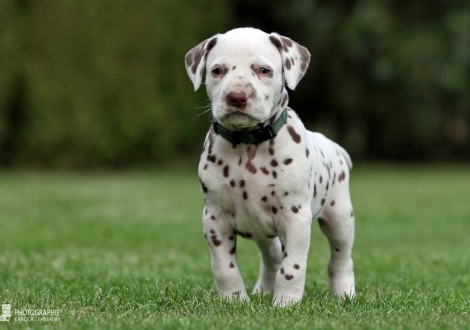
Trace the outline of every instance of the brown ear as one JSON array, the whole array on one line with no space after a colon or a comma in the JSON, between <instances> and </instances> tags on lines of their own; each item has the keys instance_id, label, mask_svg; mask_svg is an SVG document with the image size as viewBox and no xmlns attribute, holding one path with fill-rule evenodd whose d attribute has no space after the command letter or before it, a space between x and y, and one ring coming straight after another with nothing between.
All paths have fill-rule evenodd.
<instances>
[{"instance_id":1,"label":"brown ear","mask_svg":"<svg viewBox=\"0 0 470 330\"><path fill-rule=\"evenodd\" d=\"M185 57L185 64L188 75L193 83L195 91L200 87L202 80L206 63L207 57L211 49L216 45L217 41L217 36L213 37L205 40L195 47L188 52Z\"/></svg>"},{"instance_id":2,"label":"brown ear","mask_svg":"<svg viewBox=\"0 0 470 330\"><path fill-rule=\"evenodd\" d=\"M269 38L273 44L277 47L280 52L283 64L284 72L284 77L289 88L293 90L304 75L308 67L310 60L310 53L306 48L286 37L280 35L276 33L272 33Z\"/></svg>"}]
</instances>

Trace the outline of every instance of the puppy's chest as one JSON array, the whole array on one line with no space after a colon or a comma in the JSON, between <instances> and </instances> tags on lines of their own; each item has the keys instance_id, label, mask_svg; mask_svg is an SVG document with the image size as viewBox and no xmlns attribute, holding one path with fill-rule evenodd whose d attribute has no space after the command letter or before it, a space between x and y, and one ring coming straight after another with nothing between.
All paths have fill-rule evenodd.
<instances>
[{"instance_id":1,"label":"puppy's chest","mask_svg":"<svg viewBox=\"0 0 470 330\"><path fill-rule=\"evenodd\" d=\"M214 213L222 214L230 222L232 227L242 233L248 232L254 237L275 234L274 227L285 218L286 213L293 205L307 202L297 200L297 196L307 196L306 189L311 167L305 157L300 157L305 151L305 147L298 145L287 145L279 139L267 141L258 145L245 145L234 147L213 133L209 133L201 158L199 166L199 174L206 206ZM302 182L301 186L296 182Z\"/></svg>"}]
</instances>

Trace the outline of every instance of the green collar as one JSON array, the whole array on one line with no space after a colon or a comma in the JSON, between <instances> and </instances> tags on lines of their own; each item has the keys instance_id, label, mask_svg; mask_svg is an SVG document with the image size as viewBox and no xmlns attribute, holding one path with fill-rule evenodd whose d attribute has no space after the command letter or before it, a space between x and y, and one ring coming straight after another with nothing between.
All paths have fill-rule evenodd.
<instances>
[{"instance_id":1,"label":"green collar","mask_svg":"<svg viewBox=\"0 0 470 330\"><path fill-rule=\"evenodd\" d=\"M227 140L235 145L242 143L249 144L258 144L267 140L275 138L277 134L282 127L287 121L287 108L283 110L283 111L278 119L273 123L262 128L258 129L252 130L246 133L237 131L231 131L219 124L215 118L213 120L213 128L216 133L220 135Z\"/></svg>"}]
</instances>

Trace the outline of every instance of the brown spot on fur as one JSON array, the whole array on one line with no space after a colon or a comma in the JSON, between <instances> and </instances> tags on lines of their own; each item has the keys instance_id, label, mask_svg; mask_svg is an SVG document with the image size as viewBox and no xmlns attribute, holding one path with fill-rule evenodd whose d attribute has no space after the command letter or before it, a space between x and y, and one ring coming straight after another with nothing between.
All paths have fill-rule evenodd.
<instances>
[{"instance_id":1,"label":"brown spot on fur","mask_svg":"<svg viewBox=\"0 0 470 330\"><path fill-rule=\"evenodd\" d=\"M229 166L225 166L223 169L223 173L224 177L229 177Z\"/></svg>"},{"instance_id":2,"label":"brown spot on fur","mask_svg":"<svg viewBox=\"0 0 470 330\"><path fill-rule=\"evenodd\" d=\"M286 191L284 194L284 196L287 196L289 193Z\"/></svg>"},{"instance_id":3,"label":"brown spot on fur","mask_svg":"<svg viewBox=\"0 0 470 330\"><path fill-rule=\"evenodd\" d=\"M276 171L272 171L273 178L276 179L277 177L277 172Z\"/></svg>"},{"instance_id":4,"label":"brown spot on fur","mask_svg":"<svg viewBox=\"0 0 470 330\"><path fill-rule=\"evenodd\" d=\"M282 274L284 274L284 269L285 268L281 267L280 272Z\"/></svg>"},{"instance_id":5,"label":"brown spot on fur","mask_svg":"<svg viewBox=\"0 0 470 330\"><path fill-rule=\"evenodd\" d=\"M257 168L252 164L250 160L246 163L245 167L248 171L254 174L256 174L257 170Z\"/></svg>"},{"instance_id":6,"label":"brown spot on fur","mask_svg":"<svg viewBox=\"0 0 470 330\"><path fill-rule=\"evenodd\" d=\"M354 217L354 212L355 211L351 210L351 217Z\"/></svg>"},{"instance_id":7,"label":"brown spot on fur","mask_svg":"<svg viewBox=\"0 0 470 330\"><path fill-rule=\"evenodd\" d=\"M285 250L283 258L287 258L288 256L287 250L286 252Z\"/></svg>"},{"instance_id":8,"label":"brown spot on fur","mask_svg":"<svg viewBox=\"0 0 470 330\"><path fill-rule=\"evenodd\" d=\"M235 183L236 184L234 180L232 179L230 182L230 186L233 187L235 187Z\"/></svg>"},{"instance_id":9,"label":"brown spot on fur","mask_svg":"<svg viewBox=\"0 0 470 330\"><path fill-rule=\"evenodd\" d=\"M289 274L286 274L285 277L286 280L290 280L294 278L294 276Z\"/></svg>"},{"instance_id":10,"label":"brown spot on fur","mask_svg":"<svg viewBox=\"0 0 470 330\"><path fill-rule=\"evenodd\" d=\"M289 158L284 160L284 164L287 165L291 164L293 160L292 158Z\"/></svg>"},{"instance_id":11,"label":"brown spot on fur","mask_svg":"<svg viewBox=\"0 0 470 330\"><path fill-rule=\"evenodd\" d=\"M212 242L216 247L221 245L222 243L222 241L218 240L216 236L217 235L212 235L211 238Z\"/></svg>"},{"instance_id":12,"label":"brown spot on fur","mask_svg":"<svg viewBox=\"0 0 470 330\"><path fill-rule=\"evenodd\" d=\"M238 165L241 165L242 161L242 157L240 157L239 160Z\"/></svg>"},{"instance_id":13,"label":"brown spot on fur","mask_svg":"<svg viewBox=\"0 0 470 330\"><path fill-rule=\"evenodd\" d=\"M273 156L275 152L274 149L275 148L269 147L268 150L269 155Z\"/></svg>"},{"instance_id":14,"label":"brown spot on fur","mask_svg":"<svg viewBox=\"0 0 470 330\"><path fill-rule=\"evenodd\" d=\"M192 64L191 67L191 72L196 75L198 65L203 57L204 53L204 48L207 42L207 40L205 40L198 45L189 52L186 57L186 64Z\"/></svg>"},{"instance_id":15,"label":"brown spot on fur","mask_svg":"<svg viewBox=\"0 0 470 330\"><path fill-rule=\"evenodd\" d=\"M213 220L216 220L216 218L213 214L210 218Z\"/></svg>"},{"instance_id":16,"label":"brown spot on fur","mask_svg":"<svg viewBox=\"0 0 470 330\"><path fill-rule=\"evenodd\" d=\"M214 155L208 155L207 158L207 160L213 163L216 163L216 156Z\"/></svg>"},{"instance_id":17,"label":"brown spot on fur","mask_svg":"<svg viewBox=\"0 0 470 330\"><path fill-rule=\"evenodd\" d=\"M315 183L314 186L314 193L313 197L315 198L317 194L317 188Z\"/></svg>"},{"instance_id":18,"label":"brown spot on fur","mask_svg":"<svg viewBox=\"0 0 470 330\"><path fill-rule=\"evenodd\" d=\"M273 43L276 48L278 48L279 51L282 51L283 47L283 45L281 41L281 39L280 41L277 37L270 35L272 36L269 36L270 41Z\"/></svg>"},{"instance_id":19,"label":"brown spot on fur","mask_svg":"<svg viewBox=\"0 0 470 330\"><path fill-rule=\"evenodd\" d=\"M263 196L261 199L261 201L266 202L267 200L267 196Z\"/></svg>"},{"instance_id":20,"label":"brown spot on fur","mask_svg":"<svg viewBox=\"0 0 470 330\"><path fill-rule=\"evenodd\" d=\"M272 162L271 160L270 164L272 167L277 167L278 166L278 162L274 159L272 159Z\"/></svg>"},{"instance_id":21,"label":"brown spot on fur","mask_svg":"<svg viewBox=\"0 0 470 330\"><path fill-rule=\"evenodd\" d=\"M273 214L277 214L278 209L277 208L273 206L272 209Z\"/></svg>"},{"instance_id":22,"label":"brown spot on fur","mask_svg":"<svg viewBox=\"0 0 470 330\"><path fill-rule=\"evenodd\" d=\"M242 186L242 189L245 185L245 180L240 180L239 184L241 188Z\"/></svg>"},{"instance_id":23,"label":"brown spot on fur","mask_svg":"<svg viewBox=\"0 0 470 330\"><path fill-rule=\"evenodd\" d=\"M340 249L339 248L335 248L336 253L337 252L340 252Z\"/></svg>"},{"instance_id":24,"label":"brown spot on fur","mask_svg":"<svg viewBox=\"0 0 470 330\"><path fill-rule=\"evenodd\" d=\"M306 148L306 157L309 158L309 156L310 152L308 148Z\"/></svg>"},{"instance_id":25,"label":"brown spot on fur","mask_svg":"<svg viewBox=\"0 0 470 330\"><path fill-rule=\"evenodd\" d=\"M289 58L286 58L285 63L285 65L284 65L287 70L290 70L291 68L291 63Z\"/></svg>"},{"instance_id":26,"label":"brown spot on fur","mask_svg":"<svg viewBox=\"0 0 470 330\"><path fill-rule=\"evenodd\" d=\"M334 200L329 204L332 206L334 206L335 205L335 201Z\"/></svg>"},{"instance_id":27,"label":"brown spot on fur","mask_svg":"<svg viewBox=\"0 0 470 330\"><path fill-rule=\"evenodd\" d=\"M269 170L265 169L267 168L263 166L263 167L260 168L260 170L264 173L262 174L269 175Z\"/></svg>"},{"instance_id":28,"label":"brown spot on fur","mask_svg":"<svg viewBox=\"0 0 470 330\"><path fill-rule=\"evenodd\" d=\"M342 172L338 178L338 182L340 183L341 181L345 180L346 175L344 171L342 171Z\"/></svg>"},{"instance_id":29,"label":"brown spot on fur","mask_svg":"<svg viewBox=\"0 0 470 330\"><path fill-rule=\"evenodd\" d=\"M223 160L221 159L217 162L217 166L218 164L219 166L223 164Z\"/></svg>"},{"instance_id":30,"label":"brown spot on fur","mask_svg":"<svg viewBox=\"0 0 470 330\"><path fill-rule=\"evenodd\" d=\"M233 237L232 235L227 238L230 240L234 240L234 235Z\"/></svg>"},{"instance_id":31,"label":"brown spot on fur","mask_svg":"<svg viewBox=\"0 0 470 330\"><path fill-rule=\"evenodd\" d=\"M229 266L230 268L234 268L235 267L232 261Z\"/></svg>"},{"instance_id":32,"label":"brown spot on fur","mask_svg":"<svg viewBox=\"0 0 470 330\"><path fill-rule=\"evenodd\" d=\"M320 175L319 181L320 185L322 183L323 179L322 175L321 177Z\"/></svg>"},{"instance_id":33,"label":"brown spot on fur","mask_svg":"<svg viewBox=\"0 0 470 330\"><path fill-rule=\"evenodd\" d=\"M322 207L325 203L325 201L324 197L321 201L321 205Z\"/></svg>"},{"instance_id":34,"label":"brown spot on fur","mask_svg":"<svg viewBox=\"0 0 470 330\"><path fill-rule=\"evenodd\" d=\"M297 264L295 264L294 267L294 269L298 269L301 267Z\"/></svg>"},{"instance_id":35,"label":"brown spot on fur","mask_svg":"<svg viewBox=\"0 0 470 330\"><path fill-rule=\"evenodd\" d=\"M294 213L298 213L299 209L297 207L293 206L292 205L291 209Z\"/></svg>"},{"instance_id":36,"label":"brown spot on fur","mask_svg":"<svg viewBox=\"0 0 470 330\"><path fill-rule=\"evenodd\" d=\"M252 148L250 145L247 149L247 152L248 160L245 166L246 169L250 172L254 174L256 174L257 170L257 168L253 165L251 161L256 157L257 147L256 148Z\"/></svg>"},{"instance_id":37,"label":"brown spot on fur","mask_svg":"<svg viewBox=\"0 0 470 330\"><path fill-rule=\"evenodd\" d=\"M284 45L289 46L287 47L292 47L293 45L293 41L290 39L286 37L281 37L281 39ZM283 49L287 52L288 52L288 48L287 50Z\"/></svg>"},{"instance_id":38,"label":"brown spot on fur","mask_svg":"<svg viewBox=\"0 0 470 330\"><path fill-rule=\"evenodd\" d=\"M231 254L232 255L236 253L236 247L234 246L230 249L229 254Z\"/></svg>"},{"instance_id":39,"label":"brown spot on fur","mask_svg":"<svg viewBox=\"0 0 470 330\"><path fill-rule=\"evenodd\" d=\"M244 191L243 193L243 197L246 201L248 198L248 196L246 191Z\"/></svg>"},{"instance_id":40,"label":"brown spot on fur","mask_svg":"<svg viewBox=\"0 0 470 330\"><path fill-rule=\"evenodd\" d=\"M299 143L301 142L301 136L298 134L297 133L293 127L289 125L287 128L289 133L294 141L294 142Z\"/></svg>"},{"instance_id":41,"label":"brown spot on fur","mask_svg":"<svg viewBox=\"0 0 470 330\"><path fill-rule=\"evenodd\" d=\"M275 191L274 190L271 192L271 196L274 196L275 195Z\"/></svg>"},{"instance_id":42,"label":"brown spot on fur","mask_svg":"<svg viewBox=\"0 0 470 330\"><path fill-rule=\"evenodd\" d=\"M217 41L217 37L215 37L211 39L207 45L206 49L206 53L207 53L216 45ZM207 54L206 55L207 57Z\"/></svg>"},{"instance_id":43,"label":"brown spot on fur","mask_svg":"<svg viewBox=\"0 0 470 330\"><path fill-rule=\"evenodd\" d=\"M215 232L212 228L210 231L211 234L215 234Z\"/></svg>"}]
</instances>

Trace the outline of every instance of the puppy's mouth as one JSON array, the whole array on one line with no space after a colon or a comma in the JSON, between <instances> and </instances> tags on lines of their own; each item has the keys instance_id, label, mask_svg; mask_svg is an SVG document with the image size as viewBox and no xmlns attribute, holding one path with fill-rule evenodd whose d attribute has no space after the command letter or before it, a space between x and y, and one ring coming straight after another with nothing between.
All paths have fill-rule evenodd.
<instances>
[{"instance_id":1,"label":"puppy's mouth","mask_svg":"<svg viewBox=\"0 0 470 330\"><path fill-rule=\"evenodd\" d=\"M256 125L259 121L259 119L253 116L245 111L237 109L229 110L225 115L218 119L222 125L233 126L240 128L244 128L249 127Z\"/></svg>"},{"instance_id":2,"label":"puppy's mouth","mask_svg":"<svg viewBox=\"0 0 470 330\"><path fill-rule=\"evenodd\" d=\"M249 114L244 111L240 110L237 109L237 110L229 112L229 113L224 116L227 120L235 119L234 120L246 118L244 119L251 119L255 120L255 118Z\"/></svg>"}]
</instances>

